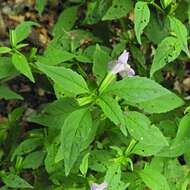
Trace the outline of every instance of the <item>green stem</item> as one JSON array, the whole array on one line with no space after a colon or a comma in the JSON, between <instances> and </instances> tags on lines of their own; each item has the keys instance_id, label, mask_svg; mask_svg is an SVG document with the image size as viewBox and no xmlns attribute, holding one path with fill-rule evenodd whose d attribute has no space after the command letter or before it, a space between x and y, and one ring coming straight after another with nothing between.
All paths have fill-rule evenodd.
<instances>
[{"instance_id":1,"label":"green stem","mask_svg":"<svg viewBox=\"0 0 190 190\"><path fill-rule=\"evenodd\" d=\"M165 14L165 13L161 7L154 2L150 2L151 6L152 5L163 14Z\"/></svg>"},{"instance_id":2,"label":"green stem","mask_svg":"<svg viewBox=\"0 0 190 190\"><path fill-rule=\"evenodd\" d=\"M78 98L77 100L80 106L83 106L92 102L93 101L93 97L92 96L88 96L86 97Z\"/></svg>"},{"instance_id":3,"label":"green stem","mask_svg":"<svg viewBox=\"0 0 190 190\"><path fill-rule=\"evenodd\" d=\"M138 142L136 140L132 139L130 143L125 152L125 155L128 156L136 144Z\"/></svg>"},{"instance_id":4,"label":"green stem","mask_svg":"<svg viewBox=\"0 0 190 190\"><path fill-rule=\"evenodd\" d=\"M125 21L122 17L121 19L119 19L120 24L123 31L123 37L128 40L129 38L127 32L126 23L125 25Z\"/></svg>"},{"instance_id":5,"label":"green stem","mask_svg":"<svg viewBox=\"0 0 190 190\"><path fill-rule=\"evenodd\" d=\"M104 79L100 85L98 90L100 95L101 93L102 95L102 93L109 85L111 83L115 77L115 75L110 72L109 72Z\"/></svg>"}]
</instances>

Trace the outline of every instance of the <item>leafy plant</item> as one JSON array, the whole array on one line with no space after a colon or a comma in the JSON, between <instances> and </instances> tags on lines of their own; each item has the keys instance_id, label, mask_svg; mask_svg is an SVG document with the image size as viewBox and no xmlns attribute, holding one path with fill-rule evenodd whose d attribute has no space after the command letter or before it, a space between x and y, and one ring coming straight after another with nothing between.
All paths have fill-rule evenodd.
<instances>
[{"instance_id":1,"label":"leafy plant","mask_svg":"<svg viewBox=\"0 0 190 190\"><path fill-rule=\"evenodd\" d=\"M111 1L105 0L90 1L76 0L67 0L64 7L51 31L51 39L42 54L27 40L32 31L41 26L35 21L25 21L9 32L10 45L0 47L0 95L1 101L16 100L21 106L6 114L0 122L0 167L1 189L39 189L60 190L64 189L73 190L101 190L105 189L112 190L118 189L123 190L145 189L160 190L187 190L190 186L190 162L189 157L190 133L189 91L185 91L178 83L182 83L184 79L189 78L188 64L189 58L189 8L186 19L182 20L179 14L180 4L186 3L190 8L190 2L183 0L138 1L126 0ZM54 99L38 103L37 107L30 109L27 103L27 97L12 91L10 83L22 80L23 75L33 88L41 87L44 93L49 92ZM43 10L48 1L36 1L36 8L41 16L43 16ZM41 86L42 78L44 82Z\"/></svg>"}]
</instances>

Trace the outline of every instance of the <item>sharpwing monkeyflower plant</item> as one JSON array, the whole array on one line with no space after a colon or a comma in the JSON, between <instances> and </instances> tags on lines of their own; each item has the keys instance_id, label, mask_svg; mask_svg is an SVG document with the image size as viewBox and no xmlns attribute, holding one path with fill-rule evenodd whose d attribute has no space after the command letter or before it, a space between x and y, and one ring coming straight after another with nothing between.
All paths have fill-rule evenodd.
<instances>
[{"instance_id":1,"label":"sharpwing monkeyflower plant","mask_svg":"<svg viewBox=\"0 0 190 190\"><path fill-rule=\"evenodd\" d=\"M105 182L104 182L100 184L92 183L90 186L91 190L104 190L108 188L108 184Z\"/></svg>"},{"instance_id":2,"label":"sharpwing monkeyflower plant","mask_svg":"<svg viewBox=\"0 0 190 190\"><path fill-rule=\"evenodd\" d=\"M112 65L108 73L100 85L98 91L100 95L109 85L114 79L118 73L119 74L123 77L123 78L127 76L128 77L133 77L135 74L135 72L127 62L128 62L129 54L125 49L122 54L117 58L119 59L110 62L111 66ZM85 105L92 102L93 101L93 97L91 96L86 96L88 97L83 97L78 99L78 102L80 106Z\"/></svg>"},{"instance_id":3,"label":"sharpwing monkeyflower plant","mask_svg":"<svg viewBox=\"0 0 190 190\"><path fill-rule=\"evenodd\" d=\"M130 53L125 50L124 50L122 54L119 56L117 60L110 62L112 63L112 67L108 74L107 74L105 78L101 84L99 90L100 95L112 81L115 77L117 73L118 74L119 73L123 78L127 76L128 77L133 77L135 74L135 72L127 62L128 62L129 54Z\"/></svg>"}]
</instances>

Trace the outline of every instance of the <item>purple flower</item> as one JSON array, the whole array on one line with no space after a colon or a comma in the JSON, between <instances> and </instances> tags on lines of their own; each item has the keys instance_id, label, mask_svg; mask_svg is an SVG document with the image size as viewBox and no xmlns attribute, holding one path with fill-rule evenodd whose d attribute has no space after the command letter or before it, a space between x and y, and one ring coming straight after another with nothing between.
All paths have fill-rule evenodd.
<instances>
[{"instance_id":1,"label":"purple flower","mask_svg":"<svg viewBox=\"0 0 190 190\"><path fill-rule=\"evenodd\" d=\"M108 188L108 184L105 182L104 182L100 184L92 183L90 186L91 190L103 190L107 188Z\"/></svg>"},{"instance_id":2,"label":"purple flower","mask_svg":"<svg viewBox=\"0 0 190 190\"><path fill-rule=\"evenodd\" d=\"M111 71L114 75L118 73L123 77L125 77L127 75L129 77L131 77L135 75L135 72L127 62L129 57L129 54L125 49L121 55L120 55L116 61L114 61L114 64L111 70Z\"/></svg>"}]
</instances>

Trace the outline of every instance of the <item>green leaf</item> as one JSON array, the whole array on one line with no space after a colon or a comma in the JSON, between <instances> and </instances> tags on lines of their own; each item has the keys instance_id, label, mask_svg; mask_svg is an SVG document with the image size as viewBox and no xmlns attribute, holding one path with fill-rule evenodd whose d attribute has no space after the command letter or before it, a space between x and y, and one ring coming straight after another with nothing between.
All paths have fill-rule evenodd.
<instances>
[{"instance_id":1,"label":"green leaf","mask_svg":"<svg viewBox=\"0 0 190 190\"><path fill-rule=\"evenodd\" d=\"M170 188L166 179L162 174L155 170L153 170L150 166L146 166L144 169L144 170L139 171L138 173L144 182L150 189L155 190L170 190Z\"/></svg>"},{"instance_id":2,"label":"green leaf","mask_svg":"<svg viewBox=\"0 0 190 190\"><path fill-rule=\"evenodd\" d=\"M31 80L33 82L35 82L34 77L33 77L31 69L28 62L26 58L23 54L19 53L14 53L12 56L12 62L16 69L21 73Z\"/></svg>"},{"instance_id":3,"label":"green leaf","mask_svg":"<svg viewBox=\"0 0 190 190\"><path fill-rule=\"evenodd\" d=\"M64 62L72 60L74 57L75 59L75 55L62 49L51 44L46 48L46 49L43 56L38 56L38 61L41 63L48 65L57 65Z\"/></svg>"},{"instance_id":4,"label":"green leaf","mask_svg":"<svg viewBox=\"0 0 190 190\"><path fill-rule=\"evenodd\" d=\"M135 27L135 33L137 38L137 42L138 41L140 45L141 43L141 39L140 37L144 29L147 25L149 23L150 15L149 6L148 8L147 2L144 2L140 1L135 4L135 11L134 15L135 21L134 19Z\"/></svg>"},{"instance_id":5,"label":"green leaf","mask_svg":"<svg viewBox=\"0 0 190 190\"><path fill-rule=\"evenodd\" d=\"M15 157L15 156L19 155L23 155L31 152L37 148L38 147L42 145L42 143L40 139L38 138L29 138L25 140L18 145L15 149L12 155L11 161L13 161Z\"/></svg>"},{"instance_id":6,"label":"green leaf","mask_svg":"<svg viewBox=\"0 0 190 190\"><path fill-rule=\"evenodd\" d=\"M171 4L172 2L172 0L162 0L160 1L161 3L163 8L165 8Z\"/></svg>"},{"instance_id":7,"label":"green leaf","mask_svg":"<svg viewBox=\"0 0 190 190\"><path fill-rule=\"evenodd\" d=\"M93 57L93 73L96 77L99 83L103 78L104 78L108 70L108 63L110 59L109 54L105 51L98 45L96 45L96 47Z\"/></svg>"},{"instance_id":8,"label":"green leaf","mask_svg":"<svg viewBox=\"0 0 190 190\"><path fill-rule=\"evenodd\" d=\"M1 177L4 184L5 183L8 187L13 188L33 188L28 182L16 175L12 174L7 174Z\"/></svg>"},{"instance_id":9,"label":"green leaf","mask_svg":"<svg viewBox=\"0 0 190 190\"><path fill-rule=\"evenodd\" d=\"M106 116L107 117L116 125L120 125L121 129L124 133L125 135L128 133L122 130L125 125L125 121L123 113L121 109L121 108L116 100L109 96L104 95L104 96L99 97L97 101L97 103L101 108Z\"/></svg>"},{"instance_id":10,"label":"green leaf","mask_svg":"<svg viewBox=\"0 0 190 190\"><path fill-rule=\"evenodd\" d=\"M30 32L31 32L32 26L40 26L36 23L31 21L25 21L23 22L17 26L15 30L16 34L16 43L18 43L25 39L29 36Z\"/></svg>"},{"instance_id":11,"label":"green leaf","mask_svg":"<svg viewBox=\"0 0 190 190\"><path fill-rule=\"evenodd\" d=\"M189 52L187 40L188 36L188 32L186 28L182 22L176 18L174 17L169 17L170 25L171 32L174 32L176 36L179 40L181 43L183 51L189 56L187 57L190 57L190 53Z\"/></svg>"},{"instance_id":12,"label":"green leaf","mask_svg":"<svg viewBox=\"0 0 190 190\"><path fill-rule=\"evenodd\" d=\"M126 16L133 7L133 2L130 0L113 0L111 7L107 10L106 14L103 16L102 20L111 20L118 19L122 17Z\"/></svg>"},{"instance_id":13,"label":"green leaf","mask_svg":"<svg viewBox=\"0 0 190 190\"><path fill-rule=\"evenodd\" d=\"M6 47L0 47L0 54L8 53L12 51L10 48Z\"/></svg>"},{"instance_id":14,"label":"green leaf","mask_svg":"<svg viewBox=\"0 0 190 190\"><path fill-rule=\"evenodd\" d=\"M36 151L34 152L33 152L27 155L24 160L22 164L23 164L23 168L26 169L30 169L30 168L34 170L35 169L39 168L42 164L43 166L43 161L45 156L45 152L43 151Z\"/></svg>"},{"instance_id":15,"label":"green leaf","mask_svg":"<svg viewBox=\"0 0 190 190\"><path fill-rule=\"evenodd\" d=\"M110 163L107 161L110 160L114 157L112 157L112 153L110 151L106 150L98 150L94 149L96 150L91 151L89 158L89 168L94 171L102 173L106 172L108 167L109 167Z\"/></svg>"},{"instance_id":16,"label":"green leaf","mask_svg":"<svg viewBox=\"0 0 190 190\"><path fill-rule=\"evenodd\" d=\"M16 99L23 100L23 97L13 91L6 86L0 86L0 99L10 100L11 99Z\"/></svg>"},{"instance_id":17,"label":"green leaf","mask_svg":"<svg viewBox=\"0 0 190 190\"><path fill-rule=\"evenodd\" d=\"M109 0L98 0L94 1L91 2L91 1L88 2L87 7L86 16L83 22L86 24L95 24L99 22L105 14L109 7L111 3L111 1Z\"/></svg>"},{"instance_id":18,"label":"green leaf","mask_svg":"<svg viewBox=\"0 0 190 190\"><path fill-rule=\"evenodd\" d=\"M188 8L187 12L188 16L188 21L190 25L190 4L188 4Z\"/></svg>"},{"instance_id":19,"label":"green leaf","mask_svg":"<svg viewBox=\"0 0 190 190\"><path fill-rule=\"evenodd\" d=\"M88 168L88 159L90 154L88 152L83 158L81 163L80 166L80 170L83 176L87 176L86 175Z\"/></svg>"},{"instance_id":20,"label":"green leaf","mask_svg":"<svg viewBox=\"0 0 190 190\"><path fill-rule=\"evenodd\" d=\"M60 138L61 144L58 151L58 152L56 156L56 162L60 161L60 160L64 159L65 170L65 174L68 175L73 166L77 159L80 154L80 152L86 148L87 148L87 142L92 129L92 120L90 112L86 109L80 109L71 113L66 119L62 128L61 135L61 140Z\"/></svg>"},{"instance_id":21,"label":"green leaf","mask_svg":"<svg viewBox=\"0 0 190 190\"><path fill-rule=\"evenodd\" d=\"M183 105L184 102L176 95L168 90L157 83L149 79L148 78L135 76L135 77L126 78L120 81L114 83L107 88L104 93L109 93L117 95L125 99L128 104L139 108L144 110L145 112L152 113L160 113L169 111L174 109Z\"/></svg>"},{"instance_id":22,"label":"green leaf","mask_svg":"<svg viewBox=\"0 0 190 190\"><path fill-rule=\"evenodd\" d=\"M16 45L17 41L16 36L16 31L14 30L10 30L9 36L10 40L11 46L15 48L17 44Z\"/></svg>"},{"instance_id":23,"label":"green leaf","mask_svg":"<svg viewBox=\"0 0 190 190\"><path fill-rule=\"evenodd\" d=\"M68 98L64 97L66 98L60 98L60 99L46 105L44 109L41 112L41 113L31 115L26 119L30 122L37 123L41 125L46 126L53 129L53 130L58 129L60 129L63 125L65 120L70 113L74 111L78 108L78 105L76 101L72 98Z\"/></svg>"},{"instance_id":24,"label":"green leaf","mask_svg":"<svg viewBox=\"0 0 190 190\"><path fill-rule=\"evenodd\" d=\"M180 55L181 49L181 43L177 38L173 37L167 37L159 44L157 49L156 50L150 72L150 77L152 77L156 71L157 71L163 68L164 66L173 61Z\"/></svg>"},{"instance_id":25,"label":"green leaf","mask_svg":"<svg viewBox=\"0 0 190 190\"><path fill-rule=\"evenodd\" d=\"M108 183L108 190L114 190L119 189L117 190L122 190L127 189L125 188L129 185L124 183L121 180L121 167L119 163L110 163L109 167L108 168L105 176L104 181Z\"/></svg>"},{"instance_id":26,"label":"green leaf","mask_svg":"<svg viewBox=\"0 0 190 190\"><path fill-rule=\"evenodd\" d=\"M17 73L17 72L11 61L10 57L0 57L0 79L3 79L9 77L14 77Z\"/></svg>"},{"instance_id":27,"label":"green leaf","mask_svg":"<svg viewBox=\"0 0 190 190\"><path fill-rule=\"evenodd\" d=\"M169 157L177 157L187 152L189 152L190 140L190 113L189 113L183 117L180 122L179 125L176 137L173 139L169 147L167 148L162 149L158 154L158 156Z\"/></svg>"},{"instance_id":28,"label":"green leaf","mask_svg":"<svg viewBox=\"0 0 190 190\"><path fill-rule=\"evenodd\" d=\"M60 15L57 22L56 23L53 29L53 35L57 36L63 34L63 31L68 31L72 29L74 25L77 18L78 8L78 6L72 6L74 7L70 7L63 10L63 11Z\"/></svg>"},{"instance_id":29,"label":"green leaf","mask_svg":"<svg viewBox=\"0 0 190 190\"><path fill-rule=\"evenodd\" d=\"M85 81L79 74L75 72L70 69L67 69L64 67L48 66L44 64L37 63L36 65L38 66L39 70L40 70L49 77L63 89L63 92L67 93L70 95L75 95L89 92L89 90Z\"/></svg>"},{"instance_id":30,"label":"green leaf","mask_svg":"<svg viewBox=\"0 0 190 190\"><path fill-rule=\"evenodd\" d=\"M150 122L149 118L142 114L138 112L128 112L127 116L126 117L126 126L130 134L133 138L139 142L135 147L133 150L134 153L145 156L155 155L158 152L164 147L168 146L168 143L166 139L161 132L156 126L151 126L151 122Z\"/></svg>"},{"instance_id":31,"label":"green leaf","mask_svg":"<svg viewBox=\"0 0 190 190\"><path fill-rule=\"evenodd\" d=\"M150 20L147 26L144 30L144 32L148 39L155 44L158 44L165 38L169 35L169 32L167 28L168 28L166 24L167 22L164 20L163 19L161 23L161 20L159 16L158 18L156 14L151 14L150 16Z\"/></svg>"},{"instance_id":32,"label":"green leaf","mask_svg":"<svg viewBox=\"0 0 190 190\"><path fill-rule=\"evenodd\" d=\"M39 13L41 15L47 3L47 0L36 0L35 3L35 8Z\"/></svg>"}]
</instances>

